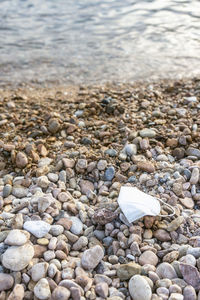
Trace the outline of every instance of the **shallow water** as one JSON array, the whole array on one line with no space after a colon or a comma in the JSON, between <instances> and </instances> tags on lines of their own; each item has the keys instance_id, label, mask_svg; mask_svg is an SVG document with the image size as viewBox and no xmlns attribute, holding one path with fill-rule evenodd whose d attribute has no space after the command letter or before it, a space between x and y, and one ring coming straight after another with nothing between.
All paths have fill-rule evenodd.
<instances>
[{"instance_id":1,"label":"shallow water","mask_svg":"<svg viewBox=\"0 0 200 300\"><path fill-rule=\"evenodd\" d=\"M131 81L141 79L153 79L163 77L192 76L200 73L200 0L184 0L164 0L87 0L78 1L70 0L0 0L0 84L27 82L34 80L41 82L46 81L61 81L67 83L89 83L103 81Z\"/></svg>"}]
</instances>

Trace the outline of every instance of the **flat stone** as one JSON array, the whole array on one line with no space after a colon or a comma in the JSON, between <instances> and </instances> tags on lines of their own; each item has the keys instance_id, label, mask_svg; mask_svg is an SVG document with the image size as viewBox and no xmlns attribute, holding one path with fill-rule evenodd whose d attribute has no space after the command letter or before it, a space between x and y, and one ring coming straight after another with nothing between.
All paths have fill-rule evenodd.
<instances>
[{"instance_id":1,"label":"flat stone","mask_svg":"<svg viewBox=\"0 0 200 300\"><path fill-rule=\"evenodd\" d=\"M8 235L4 242L6 244L13 246L20 246L26 244L30 237L30 235L27 231L15 229L13 230L11 230Z\"/></svg>"},{"instance_id":2,"label":"flat stone","mask_svg":"<svg viewBox=\"0 0 200 300\"><path fill-rule=\"evenodd\" d=\"M152 294L151 288L150 287L146 280L142 276L138 275L134 275L129 281L128 286L129 292L132 298L132 299L137 300L151 300Z\"/></svg>"},{"instance_id":3,"label":"flat stone","mask_svg":"<svg viewBox=\"0 0 200 300\"><path fill-rule=\"evenodd\" d=\"M181 203L182 204L187 208L189 209L193 209L194 207L194 202L192 198L186 197L184 198L179 198L179 200Z\"/></svg>"},{"instance_id":4,"label":"flat stone","mask_svg":"<svg viewBox=\"0 0 200 300\"><path fill-rule=\"evenodd\" d=\"M52 226L48 223L38 220L40 221L26 221L23 226L23 228L35 236L35 237L40 238L44 237L49 231L51 227Z\"/></svg>"},{"instance_id":5,"label":"flat stone","mask_svg":"<svg viewBox=\"0 0 200 300\"><path fill-rule=\"evenodd\" d=\"M158 258L154 252L147 250L148 251L144 251L139 258L139 264L143 266L143 265L148 264L155 266L156 266L158 262Z\"/></svg>"},{"instance_id":6,"label":"flat stone","mask_svg":"<svg viewBox=\"0 0 200 300\"><path fill-rule=\"evenodd\" d=\"M179 268L184 280L190 285L194 287L196 289L200 289L200 275L196 267L192 266L188 264L180 263Z\"/></svg>"},{"instance_id":7,"label":"flat stone","mask_svg":"<svg viewBox=\"0 0 200 300\"><path fill-rule=\"evenodd\" d=\"M4 267L13 271L19 271L25 268L29 263L33 257L34 255L34 249L32 245L28 243L22 246L12 246L6 250L4 254L3 253L2 263Z\"/></svg>"},{"instance_id":8,"label":"flat stone","mask_svg":"<svg viewBox=\"0 0 200 300\"><path fill-rule=\"evenodd\" d=\"M42 278L42 280L41 278L35 286L34 289L34 294L38 299L43 300L49 299L51 295L51 293L50 289L49 284L46 278Z\"/></svg>"},{"instance_id":9,"label":"flat stone","mask_svg":"<svg viewBox=\"0 0 200 300\"><path fill-rule=\"evenodd\" d=\"M171 237L167 231L163 229L159 229L157 230L153 233L154 237L158 239L159 241L166 242L171 240Z\"/></svg>"},{"instance_id":10,"label":"flat stone","mask_svg":"<svg viewBox=\"0 0 200 300\"><path fill-rule=\"evenodd\" d=\"M20 300L24 299L24 288L22 284L16 284L13 290L10 294L7 300Z\"/></svg>"},{"instance_id":11,"label":"flat stone","mask_svg":"<svg viewBox=\"0 0 200 300\"><path fill-rule=\"evenodd\" d=\"M147 128L144 129L139 132L139 133L141 137L146 138L144 137L153 138L156 136L156 132L154 130Z\"/></svg>"},{"instance_id":12,"label":"flat stone","mask_svg":"<svg viewBox=\"0 0 200 300\"><path fill-rule=\"evenodd\" d=\"M102 248L98 245L95 246L87 250L85 250L82 256L81 260L81 264L84 269L89 270L93 270L99 263L103 258L104 256L104 252Z\"/></svg>"},{"instance_id":13,"label":"flat stone","mask_svg":"<svg viewBox=\"0 0 200 300\"><path fill-rule=\"evenodd\" d=\"M0 291L3 291L8 290L13 286L14 282L14 280L12 276L8 274L2 273L0 273Z\"/></svg>"},{"instance_id":14,"label":"flat stone","mask_svg":"<svg viewBox=\"0 0 200 300\"><path fill-rule=\"evenodd\" d=\"M173 267L173 266L166 262L165 262L163 263L162 263L158 266L156 270L156 274L158 275L160 279L165 278L171 279L176 278L178 277L174 268Z\"/></svg>"},{"instance_id":15,"label":"flat stone","mask_svg":"<svg viewBox=\"0 0 200 300\"><path fill-rule=\"evenodd\" d=\"M121 264L117 270L117 277L121 279L123 282L123 280L127 280L131 278L134 275L141 274L141 271L142 269L140 265L134 262L132 262L125 264Z\"/></svg>"}]
</instances>

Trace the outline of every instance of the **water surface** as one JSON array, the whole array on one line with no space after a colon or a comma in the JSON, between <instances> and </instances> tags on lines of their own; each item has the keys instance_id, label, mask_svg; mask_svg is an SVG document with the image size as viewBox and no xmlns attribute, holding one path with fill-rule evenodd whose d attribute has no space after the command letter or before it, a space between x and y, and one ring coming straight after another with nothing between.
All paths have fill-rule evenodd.
<instances>
[{"instance_id":1,"label":"water surface","mask_svg":"<svg viewBox=\"0 0 200 300\"><path fill-rule=\"evenodd\" d=\"M40 82L47 81L61 81L67 83L88 83L104 81L131 81L141 79L148 79L164 77L191 76L200 73L200 0L194 0L122 0L84 0L80 1L68 0L0 0L0 84L27 82L35 80Z\"/></svg>"}]
</instances>

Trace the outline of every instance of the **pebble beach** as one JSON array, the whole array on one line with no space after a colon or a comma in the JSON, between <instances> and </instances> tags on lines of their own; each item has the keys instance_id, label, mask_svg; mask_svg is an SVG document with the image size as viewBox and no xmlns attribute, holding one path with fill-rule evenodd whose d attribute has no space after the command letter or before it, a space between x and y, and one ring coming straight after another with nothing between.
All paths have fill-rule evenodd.
<instances>
[{"instance_id":1,"label":"pebble beach","mask_svg":"<svg viewBox=\"0 0 200 300\"><path fill-rule=\"evenodd\" d=\"M0 300L47 300L104 300L200 300L200 141L200 78L183 80L148 82L129 84L111 84L67 87L63 86L43 88L27 86L0 89L0 284ZM169 217L170 212L168 206L162 205L161 214L167 217L146 216L133 223L128 223L120 209L117 201L121 186L136 187L149 195L159 198L174 208L175 212L174 217Z\"/></svg>"}]
</instances>

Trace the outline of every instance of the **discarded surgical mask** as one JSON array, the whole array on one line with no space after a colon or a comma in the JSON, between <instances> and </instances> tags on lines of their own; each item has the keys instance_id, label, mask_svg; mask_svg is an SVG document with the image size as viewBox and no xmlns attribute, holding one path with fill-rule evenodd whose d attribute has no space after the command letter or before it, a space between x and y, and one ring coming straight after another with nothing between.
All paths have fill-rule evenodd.
<instances>
[{"instance_id":1,"label":"discarded surgical mask","mask_svg":"<svg viewBox=\"0 0 200 300\"><path fill-rule=\"evenodd\" d=\"M119 196L118 199L118 203L124 215L128 221L130 223L135 221L145 216L162 216L164 217L169 216L173 216L175 212L174 211L173 207L166 203L160 199L156 198L145 193L134 187L132 187L122 186L120 190ZM167 206L172 210L172 214L168 215L160 215L161 206L160 208L160 202L165 203L163 204Z\"/></svg>"}]
</instances>

